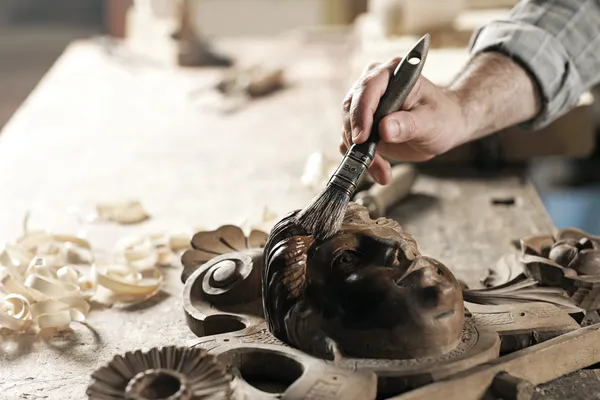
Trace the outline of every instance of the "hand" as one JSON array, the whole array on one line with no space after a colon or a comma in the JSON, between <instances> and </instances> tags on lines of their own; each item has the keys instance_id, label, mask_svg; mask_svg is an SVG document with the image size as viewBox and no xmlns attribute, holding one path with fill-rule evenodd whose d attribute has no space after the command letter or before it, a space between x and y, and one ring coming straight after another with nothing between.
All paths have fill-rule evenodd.
<instances>
[{"instance_id":1,"label":"hand","mask_svg":"<svg viewBox=\"0 0 600 400\"><path fill-rule=\"evenodd\" d=\"M399 161L415 162L428 160L453 148L467 141L467 121L457 95L435 85L425 78L421 76L406 100L401 110L391 114L382 119L379 125L380 139L375 158L368 171L375 181L385 185L391 180L391 166L383 157ZM344 126L340 151L344 154L351 145L363 143L369 136L373 121L373 115L386 88L391 75L401 58L396 58L384 64L374 64L368 67L349 92L343 103L343 116Z\"/></svg>"}]
</instances>

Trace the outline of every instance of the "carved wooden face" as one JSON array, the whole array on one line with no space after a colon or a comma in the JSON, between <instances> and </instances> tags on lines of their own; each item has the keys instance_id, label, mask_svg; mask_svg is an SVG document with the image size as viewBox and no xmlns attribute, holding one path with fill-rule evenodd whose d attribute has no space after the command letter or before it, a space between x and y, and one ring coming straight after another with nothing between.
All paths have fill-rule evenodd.
<instances>
[{"instance_id":1,"label":"carved wooden face","mask_svg":"<svg viewBox=\"0 0 600 400\"><path fill-rule=\"evenodd\" d=\"M346 355L358 357L387 358L411 358L441 354L454 348L460 340L464 321L463 299L459 284L447 268L436 260L420 255L415 240L395 222L385 219L371 220L363 207L352 203L348 208L342 229L335 235L327 240L320 242L300 232L290 216L273 229L265 250L266 264L263 277L263 300L266 318L274 334L306 351L310 350L309 336L318 328L337 343Z\"/></svg>"}]
</instances>

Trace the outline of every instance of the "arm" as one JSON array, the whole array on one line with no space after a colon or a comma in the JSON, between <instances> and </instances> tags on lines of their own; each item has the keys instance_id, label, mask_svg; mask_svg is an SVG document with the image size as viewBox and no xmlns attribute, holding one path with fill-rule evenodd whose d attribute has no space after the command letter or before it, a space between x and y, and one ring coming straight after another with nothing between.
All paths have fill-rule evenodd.
<instances>
[{"instance_id":1,"label":"arm","mask_svg":"<svg viewBox=\"0 0 600 400\"><path fill-rule=\"evenodd\" d=\"M525 120L522 126L529 129L538 129L547 125L574 107L584 92L600 81L600 0L521 0L511 11L508 19L495 21L481 28L474 34L471 44L471 51L474 56L491 51L502 53L514 60L533 78L539 95L540 111ZM519 96L531 95L531 91L524 86L522 91L517 92Z\"/></svg>"},{"instance_id":2,"label":"arm","mask_svg":"<svg viewBox=\"0 0 600 400\"><path fill-rule=\"evenodd\" d=\"M454 96L460 106L465 122L463 133L453 145L453 147L479 138L505 128L531 119L540 113L541 105L539 91L534 79L519 65L509 57L497 52L488 52L475 56L449 88L449 93Z\"/></svg>"},{"instance_id":3,"label":"arm","mask_svg":"<svg viewBox=\"0 0 600 400\"><path fill-rule=\"evenodd\" d=\"M384 118L379 125L381 140L376 157L369 171L375 180L383 184L388 183L391 175L389 163L383 158L406 161L424 161L464 143L517 124L528 129L538 129L547 125L576 105L582 93L600 81L600 0L522 0L512 10L507 20L490 23L475 33L471 45L472 59L448 88L439 88L422 76L401 110ZM391 73L397 64L397 60L369 68L357 82L345 98L343 107L344 127L342 153L353 143L362 143L368 138L372 122L372 113L385 89Z\"/></svg>"}]
</instances>

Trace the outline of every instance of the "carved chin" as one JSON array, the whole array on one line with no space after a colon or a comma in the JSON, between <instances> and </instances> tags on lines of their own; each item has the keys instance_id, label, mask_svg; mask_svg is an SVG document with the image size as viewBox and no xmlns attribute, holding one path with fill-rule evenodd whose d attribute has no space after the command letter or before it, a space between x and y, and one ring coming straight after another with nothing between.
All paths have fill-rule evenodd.
<instances>
[{"instance_id":1,"label":"carved chin","mask_svg":"<svg viewBox=\"0 0 600 400\"><path fill-rule=\"evenodd\" d=\"M450 314L441 321L424 317L390 329L354 329L343 326L339 320L331 321L322 321L322 328L339 346L345 357L359 358L408 359L436 356L450 352L457 347L461 340L464 323L464 313L462 309L460 312Z\"/></svg>"}]
</instances>

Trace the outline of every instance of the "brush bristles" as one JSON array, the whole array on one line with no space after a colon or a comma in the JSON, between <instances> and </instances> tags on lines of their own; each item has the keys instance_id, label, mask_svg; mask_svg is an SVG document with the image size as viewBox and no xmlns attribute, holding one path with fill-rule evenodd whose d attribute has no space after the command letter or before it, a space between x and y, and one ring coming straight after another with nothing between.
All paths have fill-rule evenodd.
<instances>
[{"instance_id":1,"label":"brush bristles","mask_svg":"<svg viewBox=\"0 0 600 400\"><path fill-rule=\"evenodd\" d=\"M335 234L341 227L347 206L350 200L349 194L345 191L333 185L329 185L303 210L296 217L298 224L318 240L323 240L328 238Z\"/></svg>"}]
</instances>

